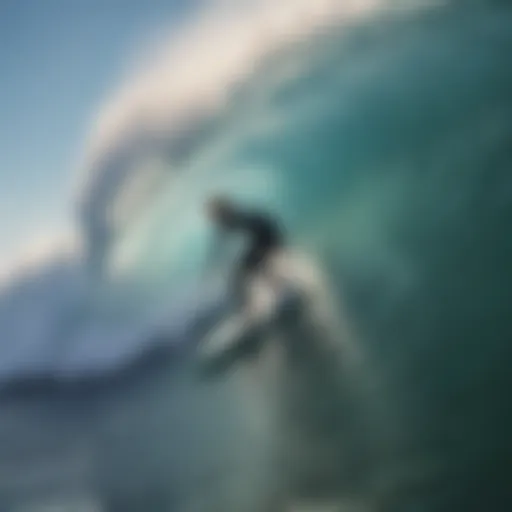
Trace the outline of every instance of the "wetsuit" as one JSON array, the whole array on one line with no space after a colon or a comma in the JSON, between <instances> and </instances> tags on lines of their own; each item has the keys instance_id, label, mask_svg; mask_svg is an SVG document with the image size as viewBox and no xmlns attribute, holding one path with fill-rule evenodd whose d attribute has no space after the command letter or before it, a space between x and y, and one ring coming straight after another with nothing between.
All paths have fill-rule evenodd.
<instances>
[{"instance_id":1,"label":"wetsuit","mask_svg":"<svg viewBox=\"0 0 512 512\"><path fill-rule=\"evenodd\" d=\"M239 211L230 216L229 220L224 223L223 228L230 232L238 232L249 237L248 245L241 257L238 266L234 272L232 286L235 300L244 305L246 299L245 292L246 284L248 277L259 269L260 265L264 263L267 256L275 250L284 246L284 235L278 223L271 217L265 214L258 212L243 212Z\"/></svg>"}]
</instances>

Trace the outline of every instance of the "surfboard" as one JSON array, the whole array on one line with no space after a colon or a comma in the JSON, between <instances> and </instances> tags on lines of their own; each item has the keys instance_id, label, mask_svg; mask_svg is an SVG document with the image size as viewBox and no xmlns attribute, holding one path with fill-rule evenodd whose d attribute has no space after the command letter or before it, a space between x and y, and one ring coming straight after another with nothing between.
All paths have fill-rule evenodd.
<instances>
[{"instance_id":1,"label":"surfboard","mask_svg":"<svg viewBox=\"0 0 512 512\"><path fill-rule=\"evenodd\" d=\"M293 257L288 254L281 253L267 263L270 267L263 270L248 283L248 291L249 301L245 309L221 322L203 341L200 345L199 356L205 359L214 358L231 349L237 344L248 338L266 330L286 315L297 314L302 304L305 293L303 280L304 276L304 267L297 266Z\"/></svg>"}]
</instances>

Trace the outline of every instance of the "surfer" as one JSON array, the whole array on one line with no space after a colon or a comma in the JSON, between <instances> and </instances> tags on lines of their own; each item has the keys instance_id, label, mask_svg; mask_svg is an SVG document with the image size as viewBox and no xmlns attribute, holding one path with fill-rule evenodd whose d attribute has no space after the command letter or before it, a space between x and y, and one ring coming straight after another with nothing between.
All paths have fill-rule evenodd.
<instances>
[{"instance_id":1,"label":"surfer","mask_svg":"<svg viewBox=\"0 0 512 512\"><path fill-rule=\"evenodd\" d=\"M278 221L271 214L260 211L255 211L242 208L226 197L215 196L206 202L206 212L208 217L219 230L221 237L231 234L242 234L248 238L248 243L232 274L231 281L232 298L238 306L244 307L247 302L247 281L263 268L270 256L285 246L285 238ZM267 275L269 284L272 285L272 278Z\"/></svg>"}]
</instances>

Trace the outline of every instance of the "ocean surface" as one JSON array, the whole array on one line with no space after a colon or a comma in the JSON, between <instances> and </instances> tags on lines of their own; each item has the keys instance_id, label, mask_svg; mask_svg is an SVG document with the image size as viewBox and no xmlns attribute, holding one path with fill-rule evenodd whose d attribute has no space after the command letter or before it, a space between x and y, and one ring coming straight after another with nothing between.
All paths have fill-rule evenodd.
<instances>
[{"instance_id":1,"label":"ocean surface","mask_svg":"<svg viewBox=\"0 0 512 512\"><path fill-rule=\"evenodd\" d=\"M349 25L329 27L304 42L286 47L237 90L237 94L194 140L184 142L179 158L166 160L166 138L148 146L163 162L164 172L149 202L109 244L102 276L92 279L83 257L66 256L27 270L2 288L0 302L0 512L67 512L270 511L283 490L291 503L336 504L344 511L509 511L512 462L512 410L510 406L512 341L512 171L512 10L505 4L472 3L431 7L390 7ZM338 316L351 332L349 344L362 357L343 385L345 366L316 357L316 347L284 361L284 372L313 387L293 387L280 406L296 420L275 424L271 399L291 381L256 379L252 372L258 363L237 362L225 374L205 375L194 363L194 350L209 324L223 315L222 283L201 279L210 235L200 209L205 197L217 191L232 193L239 201L274 211L281 218L294 247L315 257L337 298ZM276 439L296 442L296 460L274 463ZM293 328L284 337L293 342Z\"/></svg>"}]
</instances>

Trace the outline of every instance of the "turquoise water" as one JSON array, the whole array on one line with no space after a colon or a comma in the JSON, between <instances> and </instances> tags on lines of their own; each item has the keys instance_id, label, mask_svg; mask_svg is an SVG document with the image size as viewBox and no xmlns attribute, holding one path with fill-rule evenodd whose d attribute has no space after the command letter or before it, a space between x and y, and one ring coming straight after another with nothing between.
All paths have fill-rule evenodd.
<instances>
[{"instance_id":1,"label":"turquoise water","mask_svg":"<svg viewBox=\"0 0 512 512\"><path fill-rule=\"evenodd\" d=\"M441 11L368 25L354 39L340 35L320 40L305 60L300 74L276 87L273 80L246 90L248 108L239 110L235 104L227 121L179 167L148 214L141 240L127 236L139 251L128 268L157 280L169 275L169 283L192 280L203 259L209 228L201 217L201 202L213 191L229 192L241 201L272 209L283 219L294 245L313 251L326 268L332 285L343 295L362 349L391 392L391 406L403 435L396 450L407 452L401 471L410 463L424 470L453 475L453 489L438 489L436 499L445 493L456 500L458 486L484 461L503 460L503 447L510 444L495 432L504 430L492 421L506 421L502 407L510 381L501 363L511 356L507 341L512 330L507 314L512 278L508 263L512 248L506 235L511 221L509 162L512 76L507 49L512 47L509 11L496 14L483 9L475 12ZM487 378L490 386L478 387ZM398 487L416 484L400 482Z\"/></svg>"},{"instance_id":2,"label":"turquoise water","mask_svg":"<svg viewBox=\"0 0 512 512\"><path fill-rule=\"evenodd\" d=\"M210 239L209 227L202 215L204 198L218 191L234 196L239 202L273 210L288 228L292 240L340 263L339 255L366 260L372 252L374 259L388 261L394 252L399 267L402 263L397 231L420 231L423 214L419 209L422 201L430 209L425 216L449 214L455 206L453 192L462 197L483 171L475 159L494 145L507 129L507 106L510 78L505 53L495 52L495 45L508 44L507 20L489 19L489 26L476 38L470 16L458 21L455 16L437 19L435 14L407 24L391 20L365 29L358 39L328 35L310 48L298 75L280 80L269 77L261 84L246 86L244 109L235 103L225 112L226 120L196 148L185 162L169 163L169 177L142 216L131 226L118 253L128 273L150 274L157 280L169 275L191 280L203 263ZM282 55L283 65L295 55ZM432 36L431 26L436 26L436 37Z\"/></svg>"}]
</instances>

